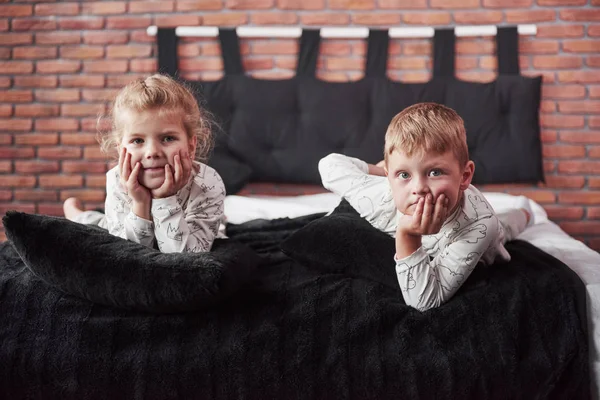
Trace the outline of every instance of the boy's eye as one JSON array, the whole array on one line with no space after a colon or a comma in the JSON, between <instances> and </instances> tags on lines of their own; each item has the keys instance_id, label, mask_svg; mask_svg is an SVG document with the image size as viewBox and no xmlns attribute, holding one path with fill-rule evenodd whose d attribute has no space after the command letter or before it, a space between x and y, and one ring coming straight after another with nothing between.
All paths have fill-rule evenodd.
<instances>
[{"instance_id":1,"label":"boy's eye","mask_svg":"<svg viewBox=\"0 0 600 400\"><path fill-rule=\"evenodd\" d=\"M411 176L406 172L401 172L397 175L402 179L407 179Z\"/></svg>"},{"instance_id":2,"label":"boy's eye","mask_svg":"<svg viewBox=\"0 0 600 400\"><path fill-rule=\"evenodd\" d=\"M433 176L434 177L442 175L442 171L438 169L433 169L435 170L430 171L430 176Z\"/></svg>"}]
</instances>

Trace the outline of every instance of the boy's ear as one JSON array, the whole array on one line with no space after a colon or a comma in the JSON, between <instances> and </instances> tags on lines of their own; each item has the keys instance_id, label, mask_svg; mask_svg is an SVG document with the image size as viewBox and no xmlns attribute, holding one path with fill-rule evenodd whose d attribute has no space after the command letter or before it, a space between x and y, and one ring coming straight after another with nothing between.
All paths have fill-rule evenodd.
<instances>
[{"instance_id":1,"label":"boy's ear","mask_svg":"<svg viewBox=\"0 0 600 400\"><path fill-rule=\"evenodd\" d=\"M475 167L474 162L470 160L469 160L466 165L463 171L460 186L460 190L466 190L469 186L470 185L473 178Z\"/></svg>"},{"instance_id":2,"label":"boy's ear","mask_svg":"<svg viewBox=\"0 0 600 400\"><path fill-rule=\"evenodd\" d=\"M383 168L384 170L385 175L387 178L388 174L388 170L386 165L385 164Z\"/></svg>"}]
</instances>

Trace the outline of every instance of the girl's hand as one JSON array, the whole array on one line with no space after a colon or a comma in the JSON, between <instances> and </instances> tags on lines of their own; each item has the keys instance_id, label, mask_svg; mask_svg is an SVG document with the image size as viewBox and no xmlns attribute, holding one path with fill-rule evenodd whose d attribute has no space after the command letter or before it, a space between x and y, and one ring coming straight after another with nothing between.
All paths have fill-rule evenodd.
<instances>
[{"instance_id":1,"label":"girl's hand","mask_svg":"<svg viewBox=\"0 0 600 400\"><path fill-rule=\"evenodd\" d=\"M165 198L174 195L183 188L190 178L192 167L192 160L187 152L182 155L179 153L174 156L174 162L173 162L175 171L173 173L169 164L165 165L165 179L162 185L158 188L151 191L152 197L155 198Z\"/></svg>"},{"instance_id":2,"label":"girl's hand","mask_svg":"<svg viewBox=\"0 0 600 400\"><path fill-rule=\"evenodd\" d=\"M141 168L141 165L138 161L132 170L131 163L131 154L127 152L127 150L124 146L119 153L119 164L120 182L122 186L126 191L127 195L131 198L134 203L150 204L151 198L150 191L139 182L139 176Z\"/></svg>"},{"instance_id":3,"label":"girl's hand","mask_svg":"<svg viewBox=\"0 0 600 400\"><path fill-rule=\"evenodd\" d=\"M398 231L409 235L418 236L434 234L438 233L446 220L448 212L448 200L444 194L439 195L434 204L432 195L428 194L425 198L420 198L412 216L408 215L403 215L399 221Z\"/></svg>"}]
</instances>

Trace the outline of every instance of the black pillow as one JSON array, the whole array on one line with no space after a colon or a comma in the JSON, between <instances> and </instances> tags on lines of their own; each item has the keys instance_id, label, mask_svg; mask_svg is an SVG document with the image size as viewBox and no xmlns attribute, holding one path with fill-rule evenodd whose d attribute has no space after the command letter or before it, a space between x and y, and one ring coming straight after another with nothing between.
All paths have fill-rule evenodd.
<instances>
[{"instance_id":1,"label":"black pillow","mask_svg":"<svg viewBox=\"0 0 600 400\"><path fill-rule=\"evenodd\" d=\"M227 195L232 195L238 193L249 181L252 174L252 168L240 160L227 149L224 144L217 144L207 164L216 170L223 180Z\"/></svg>"},{"instance_id":2,"label":"black pillow","mask_svg":"<svg viewBox=\"0 0 600 400\"><path fill-rule=\"evenodd\" d=\"M394 262L395 243L393 238L373 227L370 223L363 219L344 198L336 209L329 215L312 222L297 231L282 243L281 248L286 254L306 267L326 273L340 273L359 278L367 279L378 282L399 291Z\"/></svg>"},{"instance_id":3,"label":"black pillow","mask_svg":"<svg viewBox=\"0 0 600 400\"><path fill-rule=\"evenodd\" d=\"M112 235L98 227L80 224L61 218L10 211L2 218L7 236L28 268L44 282L64 292L100 304L157 313L191 311L213 305L233 293L249 278L259 263L260 257L245 245L229 240L216 240L211 253L164 253Z\"/></svg>"}]
</instances>

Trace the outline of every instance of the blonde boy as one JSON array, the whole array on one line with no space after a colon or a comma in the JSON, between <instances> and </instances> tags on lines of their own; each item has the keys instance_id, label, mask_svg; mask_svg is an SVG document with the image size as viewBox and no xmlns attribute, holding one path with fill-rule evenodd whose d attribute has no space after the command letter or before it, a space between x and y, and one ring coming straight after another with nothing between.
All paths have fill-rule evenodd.
<instances>
[{"instance_id":1,"label":"blonde boy","mask_svg":"<svg viewBox=\"0 0 600 400\"><path fill-rule=\"evenodd\" d=\"M502 215L500 220L481 192L471 185L475 166L469 158L463 119L453 110L435 103L420 103L407 108L395 116L389 126L385 137L384 160L376 165L338 154L331 154L319 161L319 169L324 187L348 200L357 211L375 227L395 237L396 247L395 261L398 281L406 304L423 311L441 305L452 297L480 261L487 265L497 261L507 261L511 259L504 246L505 241L514 239L532 221L528 198L521 198L522 208Z\"/></svg>"}]
</instances>

